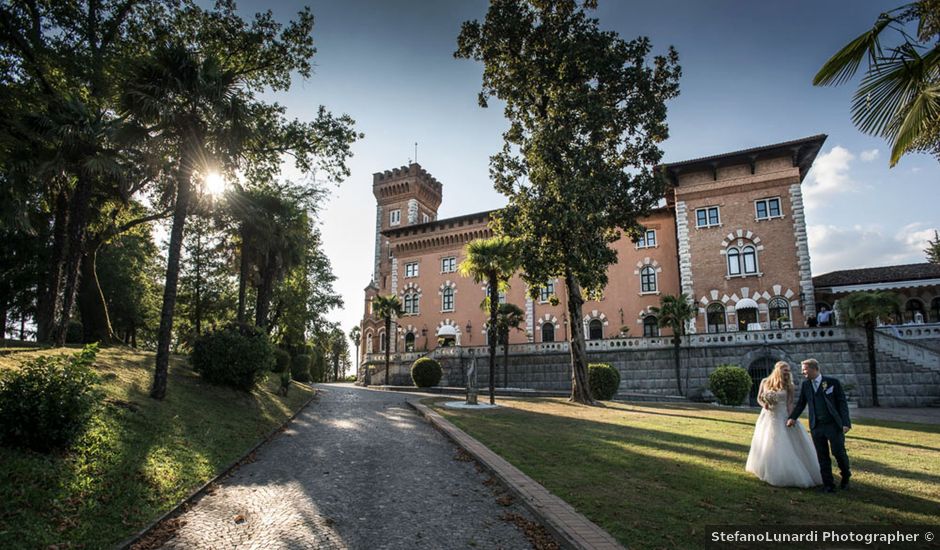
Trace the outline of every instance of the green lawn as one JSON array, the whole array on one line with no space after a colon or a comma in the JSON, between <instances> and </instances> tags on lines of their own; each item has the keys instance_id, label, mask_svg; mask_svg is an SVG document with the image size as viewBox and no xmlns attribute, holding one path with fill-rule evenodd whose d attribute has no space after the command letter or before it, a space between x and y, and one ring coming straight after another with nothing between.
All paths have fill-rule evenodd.
<instances>
[{"instance_id":1,"label":"green lawn","mask_svg":"<svg viewBox=\"0 0 940 550\"><path fill-rule=\"evenodd\" d=\"M92 426L69 453L51 456L0 447L0 548L46 548L53 544L61 548L108 548L140 529L183 499L187 494L214 476L218 471L243 454L273 428L279 425L311 396L312 388L294 383L286 399L275 394L279 381L271 375L266 386L250 395L205 384L179 357L171 365L167 397L162 403L148 397L154 354L123 349L107 349L100 351L95 369L103 378L102 387L108 397L93 419ZM19 362L40 352L24 352L0 357L0 368L15 368Z\"/></svg>"},{"instance_id":2,"label":"green lawn","mask_svg":"<svg viewBox=\"0 0 940 550\"><path fill-rule=\"evenodd\" d=\"M577 406L562 399L500 400L503 408L491 411L456 411L435 406L437 411L529 475L631 548L704 547L703 526L727 524L899 524L940 522L940 426L860 420L848 435L846 444L853 468L852 490L831 495L810 490L773 488L744 471L756 416L753 411L721 409L705 405L605 403L605 408Z\"/></svg>"}]
</instances>

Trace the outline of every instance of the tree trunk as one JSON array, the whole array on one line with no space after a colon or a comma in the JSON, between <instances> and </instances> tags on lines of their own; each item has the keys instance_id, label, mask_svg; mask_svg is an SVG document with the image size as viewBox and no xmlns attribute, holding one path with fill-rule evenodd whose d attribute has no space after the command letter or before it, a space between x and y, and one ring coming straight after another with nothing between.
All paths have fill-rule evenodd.
<instances>
[{"instance_id":1,"label":"tree trunk","mask_svg":"<svg viewBox=\"0 0 940 550\"><path fill-rule=\"evenodd\" d=\"M359 371L360 360L359 351L359 347L358 342L356 345L355 343L356 353L356 370L355 372L357 379L359 375L358 369Z\"/></svg>"},{"instance_id":2,"label":"tree trunk","mask_svg":"<svg viewBox=\"0 0 940 550\"><path fill-rule=\"evenodd\" d=\"M874 407L880 407L878 395L876 359L875 338L875 325L872 323L866 323L865 327L869 367L872 395L872 403Z\"/></svg>"},{"instance_id":3,"label":"tree trunk","mask_svg":"<svg viewBox=\"0 0 940 550\"><path fill-rule=\"evenodd\" d=\"M60 347L65 344L67 330L77 293L81 259L84 252L84 243L88 220L88 211L93 188L92 181L87 177L80 176L69 206L67 238L67 252L64 266L65 276L65 282L62 301L62 312L55 333L55 346Z\"/></svg>"},{"instance_id":4,"label":"tree trunk","mask_svg":"<svg viewBox=\"0 0 940 550\"><path fill-rule=\"evenodd\" d=\"M201 293L202 282L201 278L202 264L204 260L202 247L201 236L197 234L196 239L196 256L194 264L195 274L195 281L194 288L195 292L194 301L194 321L195 337L198 338L202 333L201 325L202 315Z\"/></svg>"},{"instance_id":5,"label":"tree trunk","mask_svg":"<svg viewBox=\"0 0 940 550\"><path fill-rule=\"evenodd\" d=\"M681 384L681 360L680 355L681 337L678 335L674 335L673 339L674 349L674 356L677 390L679 395L683 397L683 392Z\"/></svg>"},{"instance_id":6,"label":"tree trunk","mask_svg":"<svg viewBox=\"0 0 940 550\"><path fill-rule=\"evenodd\" d=\"M6 307L2 307L4 308L0 308L0 344L6 339L7 327L7 311Z\"/></svg>"},{"instance_id":7,"label":"tree trunk","mask_svg":"<svg viewBox=\"0 0 940 550\"><path fill-rule=\"evenodd\" d=\"M26 317L26 312L22 312L20 319L19 338L20 341L25 341L26 339L25 333Z\"/></svg>"},{"instance_id":8,"label":"tree trunk","mask_svg":"<svg viewBox=\"0 0 940 550\"><path fill-rule=\"evenodd\" d=\"M340 360L339 353L334 352L333 357L333 372L334 370L333 382L337 382L339 378L339 366Z\"/></svg>"},{"instance_id":9,"label":"tree trunk","mask_svg":"<svg viewBox=\"0 0 940 550\"><path fill-rule=\"evenodd\" d=\"M503 343L504 350L503 375L504 373L503 386L504 388L508 388L508 360L509 352L508 348L509 342L509 335L507 330L505 337L504 345Z\"/></svg>"},{"instance_id":10,"label":"tree trunk","mask_svg":"<svg viewBox=\"0 0 940 550\"><path fill-rule=\"evenodd\" d=\"M390 335L391 323L391 317L389 316L385 318L385 334L386 338L385 347L385 385L389 386L390 368L390 357L391 339Z\"/></svg>"},{"instance_id":11,"label":"tree trunk","mask_svg":"<svg viewBox=\"0 0 940 550\"><path fill-rule=\"evenodd\" d=\"M132 324L130 332L130 343L131 347L136 348L137 348L137 338L136 340L137 330L136 325Z\"/></svg>"},{"instance_id":12,"label":"tree trunk","mask_svg":"<svg viewBox=\"0 0 940 550\"><path fill-rule=\"evenodd\" d=\"M250 266L249 257L246 251L246 242L243 234L240 253L239 283L238 292L237 322L241 325L245 323L247 284Z\"/></svg>"},{"instance_id":13,"label":"tree trunk","mask_svg":"<svg viewBox=\"0 0 940 550\"><path fill-rule=\"evenodd\" d=\"M489 324L487 328L487 336L489 351L489 399L491 405L495 404L495 380L496 358L496 349L499 330L497 324L499 301L499 294L497 274L494 272L489 274L488 278L489 288Z\"/></svg>"},{"instance_id":14,"label":"tree trunk","mask_svg":"<svg viewBox=\"0 0 940 550\"><path fill-rule=\"evenodd\" d=\"M81 278L78 297L78 306L82 321L83 334L82 339L83 343L98 342L102 345L106 346L111 344L115 338L112 328L106 303L96 272L96 264L97 246L93 246L81 258Z\"/></svg>"},{"instance_id":15,"label":"tree trunk","mask_svg":"<svg viewBox=\"0 0 940 550\"><path fill-rule=\"evenodd\" d=\"M149 396L161 400L165 397L168 377L168 366L179 274L179 267L185 222L188 211L191 190L192 164L185 158L179 170L177 186L177 194L173 216L173 221L170 238L165 285L158 336L156 361L153 385Z\"/></svg>"},{"instance_id":16,"label":"tree trunk","mask_svg":"<svg viewBox=\"0 0 940 550\"><path fill-rule=\"evenodd\" d=\"M591 394L588 378L586 349L582 313L583 300L580 287L576 278L570 271L566 271L565 278L567 293L567 300L570 331L569 345L570 349L572 373L572 385L570 401L578 403L592 405L596 404Z\"/></svg>"},{"instance_id":17,"label":"tree trunk","mask_svg":"<svg viewBox=\"0 0 940 550\"><path fill-rule=\"evenodd\" d=\"M66 249L65 244L68 219L68 198L65 191L59 191L56 197L53 230L52 249L47 272L39 284L37 300L37 342L50 342L56 325L56 317L61 305L61 288Z\"/></svg>"},{"instance_id":18,"label":"tree trunk","mask_svg":"<svg viewBox=\"0 0 940 550\"><path fill-rule=\"evenodd\" d=\"M268 257L265 262L257 294L256 305L256 313L255 322L256 326L263 328L267 326L270 309L270 304L274 287L275 271L272 258Z\"/></svg>"}]
</instances>

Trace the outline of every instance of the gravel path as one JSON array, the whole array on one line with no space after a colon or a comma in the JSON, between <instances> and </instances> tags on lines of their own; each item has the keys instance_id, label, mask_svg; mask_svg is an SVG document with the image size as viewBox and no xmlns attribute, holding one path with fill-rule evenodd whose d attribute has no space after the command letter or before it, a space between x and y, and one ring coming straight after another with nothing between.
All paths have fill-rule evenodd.
<instances>
[{"instance_id":1,"label":"gravel path","mask_svg":"<svg viewBox=\"0 0 940 550\"><path fill-rule=\"evenodd\" d=\"M474 463L458 459L457 448L406 405L407 394L366 390L347 385L319 385L319 398L297 417L288 430L260 450L255 461L241 467L180 517L184 525L163 549L222 548L370 549L531 548L527 538L513 523L500 519L508 512L532 519L518 503L507 504L496 487L485 484L488 475L477 472Z\"/></svg>"}]
</instances>

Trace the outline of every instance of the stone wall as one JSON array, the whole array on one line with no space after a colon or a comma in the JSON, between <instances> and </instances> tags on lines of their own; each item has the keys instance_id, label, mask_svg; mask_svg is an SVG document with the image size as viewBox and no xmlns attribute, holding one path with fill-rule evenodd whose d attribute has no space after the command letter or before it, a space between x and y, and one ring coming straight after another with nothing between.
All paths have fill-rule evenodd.
<instances>
[{"instance_id":1,"label":"stone wall","mask_svg":"<svg viewBox=\"0 0 940 550\"><path fill-rule=\"evenodd\" d=\"M871 406L871 387L865 342L860 332L849 330L826 331L832 336L809 338L804 341L782 340L770 342L765 339L742 343L741 338L683 347L680 352L682 362L681 381L684 393L694 398L703 396L709 373L718 365L733 364L748 368L757 381L765 375L760 369L771 368L776 361L784 360L793 365L797 384L802 381L799 371L799 361L811 357L818 360L825 375L840 379L861 406ZM620 394L643 393L675 396L677 392L673 350L661 339L656 346L615 347L589 350L589 362L611 363L621 374ZM565 343L559 343L549 348L542 346L511 346L508 367L508 383L504 383L503 354L498 352L496 372L497 387L526 388L536 390L570 391L570 357ZM918 407L940 405L940 370L916 365L883 352L877 352L879 398L881 406ZM475 363L478 385L481 389L488 386L488 357L486 347L440 349L430 354L442 363L444 370L441 386L463 386L471 365ZM391 383L403 385L411 385L409 370L413 357L402 357L392 368ZM384 374L374 375L373 383L384 382ZM384 371L384 363L380 363L377 370Z\"/></svg>"}]
</instances>

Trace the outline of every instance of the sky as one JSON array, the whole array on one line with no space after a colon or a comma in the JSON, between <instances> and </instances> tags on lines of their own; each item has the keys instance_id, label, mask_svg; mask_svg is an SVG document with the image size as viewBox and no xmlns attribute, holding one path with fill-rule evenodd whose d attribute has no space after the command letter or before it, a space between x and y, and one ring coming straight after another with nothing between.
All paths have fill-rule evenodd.
<instances>
[{"instance_id":1,"label":"sky","mask_svg":"<svg viewBox=\"0 0 940 550\"><path fill-rule=\"evenodd\" d=\"M829 136L803 185L813 271L816 275L840 269L924 261L926 242L940 225L940 163L926 155L907 156L895 168L888 169L889 148L883 140L860 133L850 122L850 105L856 82L839 87L813 88L811 78L827 58L872 24L880 13L898 6L899 1L792 1L784 2L661 0L654 2L601 0L596 15L602 28L629 39L642 35L650 37L656 53L675 45L683 70L679 97L668 104L670 138L661 145L668 163L825 133ZM376 1L354 0L317 0L309 2L315 16L315 74L309 79L296 78L290 91L267 96L285 105L290 116L310 121L321 104L335 113L350 114L365 137L354 145L350 178L334 187L321 219L324 247L338 278L335 286L346 305L327 316L347 331L362 319L364 289L371 277L374 236L375 201L371 192L372 174L407 164L416 160L443 184L442 218L501 207L507 200L494 190L488 175L488 158L499 149L506 124L499 106L482 109L477 103L483 67L475 62L453 59L456 39L462 21L485 18L487 3L481 0ZM270 8L281 21L293 17L301 3L275 0L244 2L237 4L246 15Z\"/></svg>"}]
</instances>

